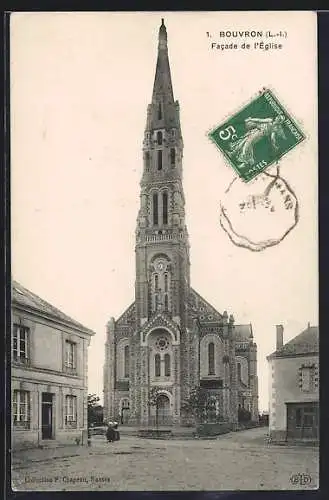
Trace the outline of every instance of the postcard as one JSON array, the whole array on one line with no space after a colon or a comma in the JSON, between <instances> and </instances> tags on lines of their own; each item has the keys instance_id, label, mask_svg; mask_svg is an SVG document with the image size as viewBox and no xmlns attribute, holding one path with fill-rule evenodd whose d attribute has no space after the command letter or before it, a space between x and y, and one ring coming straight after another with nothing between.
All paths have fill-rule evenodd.
<instances>
[{"instance_id":1,"label":"postcard","mask_svg":"<svg viewBox=\"0 0 329 500\"><path fill-rule=\"evenodd\" d=\"M15 12L10 18L11 202L12 272L11 385L11 482L13 491L198 491L303 490L319 488L319 371L317 190L318 186L317 133L317 14L303 11L164 12Z\"/></svg>"}]
</instances>

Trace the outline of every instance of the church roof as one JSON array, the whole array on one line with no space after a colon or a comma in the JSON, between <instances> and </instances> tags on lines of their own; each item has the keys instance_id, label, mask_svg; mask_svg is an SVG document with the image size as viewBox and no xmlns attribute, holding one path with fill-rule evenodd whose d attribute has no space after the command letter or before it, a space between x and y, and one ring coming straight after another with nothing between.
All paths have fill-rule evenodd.
<instances>
[{"instance_id":1,"label":"church roof","mask_svg":"<svg viewBox=\"0 0 329 500\"><path fill-rule=\"evenodd\" d=\"M13 279L12 286L12 302L13 306L17 306L25 309L31 310L50 318L67 324L69 326L79 330L79 331L93 336L96 333L84 326L64 313L29 290Z\"/></svg>"},{"instance_id":2,"label":"church roof","mask_svg":"<svg viewBox=\"0 0 329 500\"><path fill-rule=\"evenodd\" d=\"M158 53L156 69L153 91L153 96L152 100L156 100L158 96L166 96L169 100L173 102L174 100L170 68L168 55L167 40L167 33L166 28L164 24L164 20L162 18L162 23L159 30L159 38Z\"/></svg>"},{"instance_id":3,"label":"church roof","mask_svg":"<svg viewBox=\"0 0 329 500\"><path fill-rule=\"evenodd\" d=\"M152 102L148 108L148 113L146 129L150 131L158 129L169 129L173 128L177 129L179 135L181 135L180 128L179 106L178 101L174 101L174 97L169 60L167 41L167 32L163 19L159 30L158 43L158 48L156 68L152 96Z\"/></svg>"},{"instance_id":4,"label":"church roof","mask_svg":"<svg viewBox=\"0 0 329 500\"><path fill-rule=\"evenodd\" d=\"M243 324L239 325L235 325L235 340L240 341L249 341L251 340L249 339L253 337L252 326L251 324Z\"/></svg>"},{"instance_id":5,"label":"church roof","mask_svg":"<svg viewBox=\"0 0 329 500\"><path fill-rule=\"evenodd\" d=\"M308 328L304 330L298 335L285 344L278 350L277 350L267 357L267 359L279 357L288 357L297 355L310 354L319 354L319 330L318 326L308 326Z\"/></svg>"}]
</instances>

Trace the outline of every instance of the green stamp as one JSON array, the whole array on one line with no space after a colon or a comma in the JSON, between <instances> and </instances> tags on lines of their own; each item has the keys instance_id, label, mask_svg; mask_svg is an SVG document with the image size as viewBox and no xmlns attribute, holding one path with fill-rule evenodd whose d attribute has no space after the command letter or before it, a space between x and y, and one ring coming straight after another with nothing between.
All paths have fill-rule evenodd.
<instances>
[{"instance_id":1,"label":"green stamp","mask_svg":"<svg viewBox=\"0 0 329 500\"><path fill-rule=\"evenodd\" d=\"M232 117L211 131L208 135L225 156L229 163L243 180L248 182L278 160L290 150L305 139L305 135L269 89L265 89L260 95Z\"/></svg>"}]
</instances>

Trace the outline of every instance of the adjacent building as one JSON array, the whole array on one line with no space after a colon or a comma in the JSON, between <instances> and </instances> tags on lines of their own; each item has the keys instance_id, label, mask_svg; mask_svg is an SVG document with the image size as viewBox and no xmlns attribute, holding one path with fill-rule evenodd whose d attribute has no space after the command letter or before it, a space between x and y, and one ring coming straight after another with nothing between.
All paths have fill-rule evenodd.
<instances>
[{"instance_id":1,"label":"adjacent building","mask_svg":"<svg viewBox=\"0 0 329 500\"><path fill-rule=\"evenodd\" d=\"M183 141L180 120L179 102L174 98L168 54L166 27L162 21L159 31L157 63L152 98L147 110L147 118L143 144L144 167L141 180L140 203L135 236L135 300L116 321L113 317L108 323L105 350L104 379L104 419L114 418L131 425L147 426L152 424L157 409L157 423L167 425L184 425L191 418L182 411L183 404L193 388L200 386L211 395L215 416L235 426L238 421L238 406L250 412L251 421L258 421L257 349L251 325L235 325L234 318L225 311L220 313L199 294L190 284L190 249L188 232L185 222L185 200L182 181ZM155 394L157 405L151 404Z\"/></svg>"},{"instance_id":2,"label":"adjacent building","mask_svg":"<svg viewBox=\"0 0 329 500\"><path fill-rule=\"evenodd\" d=\"M15 281L12 287L12 344L11 367L12 415L12 448L17 449L61 443L66 444L85 444L87 440L87 390L88 348L93 332L69 317Z\"/></svg>"},{"instance_id":3,"label":"adjacent building","mask_svg":"<svg viewBox=\"0 0 329 500\"><path fill-rule=\"evenodd\" d=\"M269 430L272 441L301 440L319 440L319 330L317 326L309 326L303 331L284 345L283 340L283 326L279 324L276 328L276 351L267 357L270 372L269 377L270 384L269 391Z\"/></svg>"}]
</instances>

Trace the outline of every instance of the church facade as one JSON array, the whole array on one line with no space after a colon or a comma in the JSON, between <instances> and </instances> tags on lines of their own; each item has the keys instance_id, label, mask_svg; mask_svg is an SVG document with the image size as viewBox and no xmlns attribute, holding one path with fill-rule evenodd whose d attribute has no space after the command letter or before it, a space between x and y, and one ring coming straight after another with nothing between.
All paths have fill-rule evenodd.
<instances>
[{"instance_id":1,"label":"church facade","mask_svg":"<svg viewBox=\"0 0 329 500\"><path fill-rule=\"evenodd\" d=\"M183 142L180 123L179 104L174 98L168 55L166 28L163 21L159 30L158 54L152 100L147 109L147 119L143 144L143 170L140 195L140 207L137 219L135 253L136 257L135 300L117 320L111 318L107 325L107 336L105 346L104 381L104 415L106 420L117 419L123 424L146 426L153 425L156 411L157 425L184 425L190 421L190 414L185 414L182 407L194 388L199 387L211 395L217 418L233 425L237 424L239 407L249 411L253 422L258 420L257 347L254 341L251 325L235 325L234 316L219 312L190 286L190 272L189 238L185 221L185 203L182 179Z\"/></svg>"}]
</instances>

